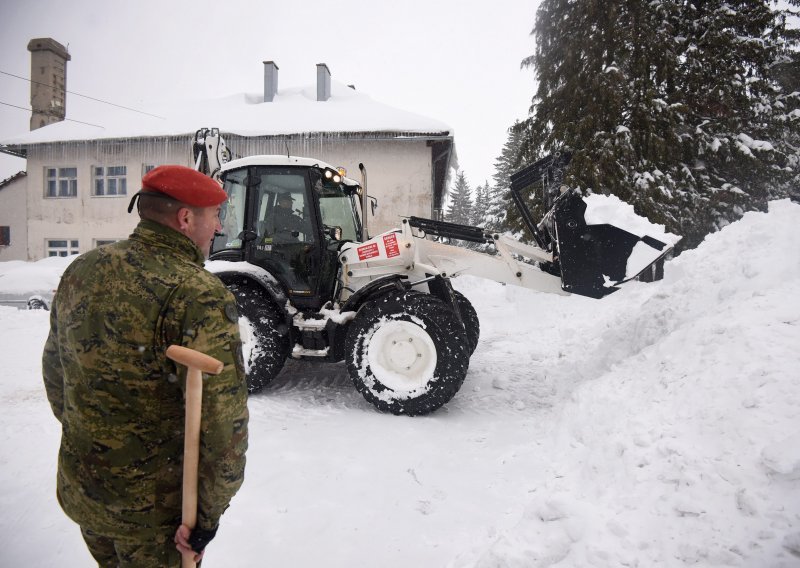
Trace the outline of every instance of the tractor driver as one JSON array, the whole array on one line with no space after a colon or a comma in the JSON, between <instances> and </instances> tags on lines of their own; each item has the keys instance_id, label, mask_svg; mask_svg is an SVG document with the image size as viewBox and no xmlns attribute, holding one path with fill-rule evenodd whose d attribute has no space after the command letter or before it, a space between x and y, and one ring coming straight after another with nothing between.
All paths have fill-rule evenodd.
<instances>
[{"instance_id":1,"label":"tractor driver","mask_svg":"<svg viewBox=\"0 0 800 568\"><path fill-rule=\"evenodd\" d=\"M293 209L294 198L288 193L279 193L277 197L277 203L273 210L272 222L267 225L272 228L268 230L268 236L272 236L274 243L294 243L299 242L299 234L307 231L306 224L301 217L297 215Z\"/></svg>"}]
</instances>

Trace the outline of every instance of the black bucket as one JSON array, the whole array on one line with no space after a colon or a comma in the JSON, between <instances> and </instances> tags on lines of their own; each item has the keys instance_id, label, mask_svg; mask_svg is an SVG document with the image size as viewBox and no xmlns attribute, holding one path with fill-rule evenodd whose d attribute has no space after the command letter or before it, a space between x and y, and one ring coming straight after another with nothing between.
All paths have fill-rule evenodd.
<instances>
[{"instance_id":1,"label":"black bucket","mask_svg":"<svg viewBox=\"0 0 800 568\"><path fill-rule=\"evenodd\" d=\"M619 284L637 277L665 256L671 249L667 244L648 236L640 237L610 224L587 225L584 216L587 206L578 193L567 191L558 198L540 225L556 244L556 254L561 274L562 288L568 292L595 298L600 298L617 290ZM628 263L634 248L639 243L646 245L645 255L646 261L632 274L628 273Z\"/></svg>"}]
</instances>

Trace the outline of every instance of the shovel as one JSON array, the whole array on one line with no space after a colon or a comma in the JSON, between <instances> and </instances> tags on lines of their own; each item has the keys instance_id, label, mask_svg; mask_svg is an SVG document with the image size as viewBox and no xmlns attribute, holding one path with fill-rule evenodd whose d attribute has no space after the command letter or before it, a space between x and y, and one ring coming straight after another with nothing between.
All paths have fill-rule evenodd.
<instances>
[{"instance_id":1,"label":"shovel","mask_svg":"<svg viewBox=\"0 0 800 568\"><path fill-rule=\"evenodd\" d=\"M166 356L177 363L187 367L187 374L185 398L185 431L183 469L182 508L182 523L191 529L195 528L197 520L199 446L202 402L202 373L217 374L223 370L223 363L209 356L188 348L172 344L166 351ZM182 568L195 568L194 553L182 555Z\"/></svg>"}]
</instances>

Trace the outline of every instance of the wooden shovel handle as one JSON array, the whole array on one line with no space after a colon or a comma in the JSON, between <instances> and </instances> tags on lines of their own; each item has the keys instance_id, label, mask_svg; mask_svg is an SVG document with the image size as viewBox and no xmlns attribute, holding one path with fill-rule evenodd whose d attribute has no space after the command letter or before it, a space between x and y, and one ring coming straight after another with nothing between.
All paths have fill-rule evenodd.
<instances>
[{"instance_id":1,"label":"wooden shovel handle","mask_svg":"<svg viewBox=\"0 0 800 568\"><path fill-rule=\"evenodd\" d=\"M183 469L182 511L182 523L191 529L195 528L197 520L198 482L199 448L202 407L202 372L217 374L223 369L223 363L209 356L182 346L172 345L166 351L166 356L178 363L187 367L187 375L185 401L185 431ZM182 555L182 568L195 568L194 553Z\"/></svg>"},{"instance_id":2,"label":"wooden shovel handle","mask_svg":"<svg viewBox=\"0 0 800 568\"><path fill-rule=\"evenodd\" d=\"M189 348L177 345L173 345L166 349L166 356L177 363L190 368L194 368L206 373L218 375L222 370L225 364L212 357Z\"/></svg>"}]
</instances>

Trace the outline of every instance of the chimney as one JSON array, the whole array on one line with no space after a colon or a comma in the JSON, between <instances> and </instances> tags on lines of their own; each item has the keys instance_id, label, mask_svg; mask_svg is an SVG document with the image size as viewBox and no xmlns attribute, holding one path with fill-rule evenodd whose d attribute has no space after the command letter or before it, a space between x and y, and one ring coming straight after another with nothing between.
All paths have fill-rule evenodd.
<instances>
[{"instance_id":1,"label":"chimney","mask_svg":"<svg viewBox=\"0 0 800 568\"><path fill-rule=\"evenodd\" d=\"M274 61L264 61L264 102L273 102L274 97L277 93L278 89L278 71L279 69L277 65Z\"/></svg>"},{"instance_id":2,"label":"chimney","mask_svg":"<svg viewBox=\"0 0 800 568\"><path fill-rule=\"evenodd\" d=\"M71 58L65 47L51 38L37 38L31 40L27 47L31 54L31 100L32 114L29 129L34 130L53 123L63 121L65 117L66 89L66 64Z\"/></svg>"},{"instance_id":3,"label":"chimney","mask_svg":"<svg viewBox=\"0 0 800 568\"><path fill-rule=\"evenodd\" d=\"M317 64L317 101L327 101L331 95L331 75L326 63Z\"/></svg>"}]
</instances>

